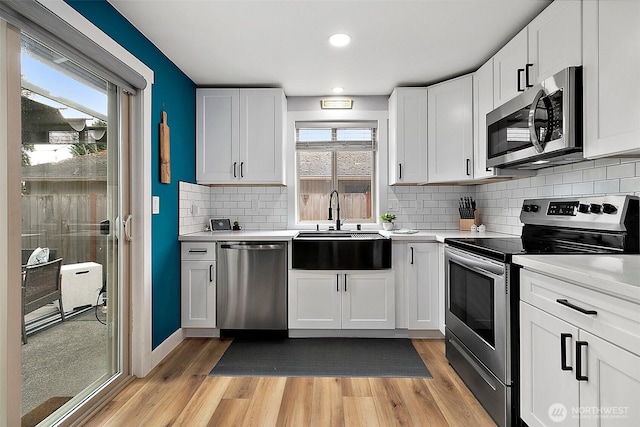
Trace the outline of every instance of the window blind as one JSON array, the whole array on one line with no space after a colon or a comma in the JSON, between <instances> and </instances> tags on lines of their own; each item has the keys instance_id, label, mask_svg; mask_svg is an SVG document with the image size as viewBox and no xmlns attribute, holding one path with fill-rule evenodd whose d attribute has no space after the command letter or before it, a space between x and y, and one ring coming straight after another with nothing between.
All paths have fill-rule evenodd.
<instances>
[{"instance_id":1,"label":"window blind","mask_svg":"<svg viewBox=\"0 0 640 427\"><path fill-rule=\"evenodd\" d=\"M376 151L377 147L376 138L377 128L371 126L376 122L351 122L339 123L339 127L330 127L338 123L318 122L296 122L296 150L303 150L328 151Z\"/></svg>"}]
</instances>

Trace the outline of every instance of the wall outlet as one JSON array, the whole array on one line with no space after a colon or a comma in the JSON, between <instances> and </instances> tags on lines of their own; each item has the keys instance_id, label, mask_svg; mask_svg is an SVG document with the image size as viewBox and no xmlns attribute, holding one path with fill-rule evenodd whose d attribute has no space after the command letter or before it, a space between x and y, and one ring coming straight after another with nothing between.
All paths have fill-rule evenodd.
<instances>
[{"instance_id":1,"label":"wall outlet","mask_svg":"<svg viewBox=\"0 0 640 427\"><path fill-rule=\"evenodd\" d=\"M159 196L152 196L152 214L159 214L160 212L160 200Z\"/></svg>"},{"instance_id":2,"label":"wall outlet","mask_svg":"<svg viewBox=\"0 0 640 427\"><path fill-rule=\"evenodd\" d=\"M195 205L197 204L192 204L191 207L191 213L194 217L195 216L199 215L199 206Z\"/></svg>"},{"instance_id":3,"label":"wall outlet","mask_svg":"<svg viewBox=\"0 0 640 427\"><path fill-rule=\"evenodd\" d=\"M398 210L398 204L397 200L389 200L387 210L390 212L394 212Z\"/></svg>"}]
</instances>

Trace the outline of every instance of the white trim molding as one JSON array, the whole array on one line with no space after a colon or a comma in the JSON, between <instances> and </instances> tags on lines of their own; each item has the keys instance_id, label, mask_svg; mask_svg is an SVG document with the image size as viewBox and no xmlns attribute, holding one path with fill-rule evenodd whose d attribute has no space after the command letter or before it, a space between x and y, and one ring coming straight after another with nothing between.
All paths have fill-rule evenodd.
<instances>
[{"instance_id":1,"label":"white trim molding","mask_svg":"<svg viewBox=\"0 0 640 427\"><path fill-rule=\"evenodd\" d=\"M132 109L131 178L132 249L131 296L131 311L130 315L131 327L131 374L140 377L145 377L155 365L152 355L152 307L151 292L152 288L151 247L151 134L152 125L151 112L151 95L154 78L153 70L147 66L74 9L62 0L37 0L43 5L70 25L90 38L145 78L147 86L134 97Z\"/></svg>"}]
</instances>

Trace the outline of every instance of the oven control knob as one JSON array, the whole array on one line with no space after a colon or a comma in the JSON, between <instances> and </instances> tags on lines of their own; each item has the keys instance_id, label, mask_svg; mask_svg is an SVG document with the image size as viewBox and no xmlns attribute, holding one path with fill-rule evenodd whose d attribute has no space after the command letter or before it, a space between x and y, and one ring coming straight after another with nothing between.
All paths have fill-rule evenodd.
<instances>
[{"instance_id":1,"label":"oven control knob","mask_svg":"<svg viewBox=\"0 0 640 427\"><path fill-rule=\"evenodd\" d=\"M600 213L601 211L602 206L598 204L590 204L590 212L595 213Z\"/></svg>"},{"instance_id":2,"label":"oven control knob","mask_svg":"<svg viewBox=\"0 0 640 427\"><path fill-rule=\"evenodd\" d=\"M603 203L602 208L603 213L608 214L614 214L616 211L617 213L617 209L614 205L607 203Z\"/></svg>"},{"instance_id":3,"label":"oven control knob","mask_svg":"<svg viewBox=\"0 0 640 427\"><path fill-rule=\"evenodd\" d=\"M537 205L534 204L530 205L530 208L531 212L538 212L539 210L539 206Z\"/></svg>"},{"instance_id":4,"label":"oven control knob","mask_svg":"<svg viewBox=\"0 0 640 427\"><path fill-rule=\"evenodd\" d=\"M522 210L525 212L530 212L531 210L531 205L524 204Z\"/></svg>"},{"instance_id":5,"label":"oven control knob","mask_svg":"<svg viewBox=\"0 0 640 427\"><path fill-rule=\"evenodd\" d=\"M589 212L590 206L587 204L582 204L582 203L578 205L578 212L586 214L590 213Z\"/></svg>"}]
</instances>

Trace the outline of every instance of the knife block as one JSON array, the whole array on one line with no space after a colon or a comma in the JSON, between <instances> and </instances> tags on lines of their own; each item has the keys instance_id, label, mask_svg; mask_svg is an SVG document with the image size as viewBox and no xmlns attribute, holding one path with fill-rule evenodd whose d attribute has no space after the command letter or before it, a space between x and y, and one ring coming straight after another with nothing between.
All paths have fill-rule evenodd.
<instances>
[{"instance_id":1,"label":"knife block","mask_svg":"<svg viewBox=\"0 0 640 427\"><path fill-rule=\"evenodd\" d=\"M459 229L462 231L470 231L471 227L471 226L475 224L476 226L480 225L478 210L474 211L474 218L472 219L460 219L460 225Z\"/></svg>"}]
</instances>

